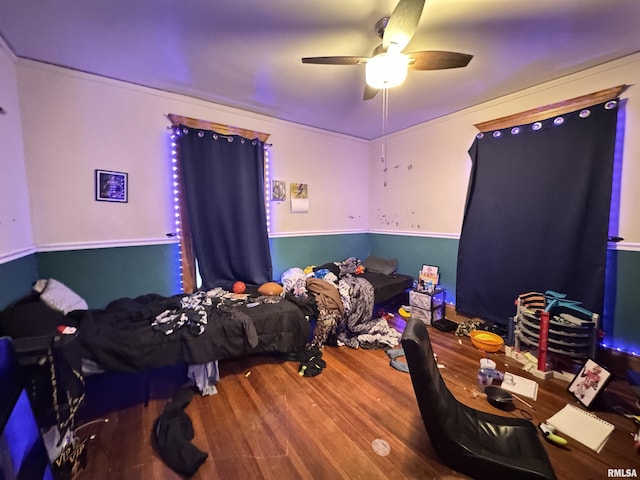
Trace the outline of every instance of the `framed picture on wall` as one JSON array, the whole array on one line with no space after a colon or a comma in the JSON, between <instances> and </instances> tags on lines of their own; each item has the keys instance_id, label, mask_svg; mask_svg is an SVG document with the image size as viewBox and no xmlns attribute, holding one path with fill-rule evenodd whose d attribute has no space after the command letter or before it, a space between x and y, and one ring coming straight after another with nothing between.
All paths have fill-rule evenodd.
<instances>
[{"instance_id":1,"label":"framed picture on wall","mask_svg":"<svg viewBox=\"0 0 640 480\"><path fill-rule=\"evenodd\" d=\"M296 213L304 213L308 212L309 208L308 184L304 183L290 183L291 212Z\"/></svg>"},{"instance_id":2,"label":"framed picture on wall","mask_svg":"<svg viewBox=\"0 0 640 480\"><path fill-rule=\"evenodd\" d=\"M284 181L278 180L272 180L271 201L284 201L286 198L286 185Z\"/></svg>"},{"instance_id":3,"label":"framed picture on wall","mask_svg":"<svg viewBox=\"0 0 640 480\"><path fill-rule=\"evenodd\" d=\"M95 170L95 200L98 201L119 202L124 203L128 202L128 173L105 170Z\"/></svg>"}]
</instances>

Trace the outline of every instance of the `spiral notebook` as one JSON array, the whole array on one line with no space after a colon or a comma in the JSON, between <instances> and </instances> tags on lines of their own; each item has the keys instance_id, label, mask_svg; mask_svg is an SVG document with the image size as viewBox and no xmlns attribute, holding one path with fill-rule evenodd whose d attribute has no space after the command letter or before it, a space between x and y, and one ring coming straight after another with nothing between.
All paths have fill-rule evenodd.
<instances>
[{"instance_id":1,"label":"spiral notebook","mask_svg":"<svg viewBox=\"0 0 640 480\"><path fill-rule=\"evenodd\" d=\"M592 413L586 411L574 404L568 404L547 420L547 423L553 426L561 433L581 443L599 453L615 428L614 425Z\"/></svg>"}]
</instances>

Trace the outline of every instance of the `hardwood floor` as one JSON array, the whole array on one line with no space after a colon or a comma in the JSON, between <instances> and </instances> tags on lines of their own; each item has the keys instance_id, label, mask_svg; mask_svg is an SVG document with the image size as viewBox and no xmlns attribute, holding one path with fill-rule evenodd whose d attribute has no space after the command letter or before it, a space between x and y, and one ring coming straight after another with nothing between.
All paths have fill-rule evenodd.
<instances>
[{"instance_id":1,"label":"hardwood floor","mask_svg":"<svg viewBox=\"0 0 640 480\"><path fill-rule=\"evenodd\" d=\"M423 426L408 373L393 369L384 350L356 350L345 347L326 347L323 353L327 366L319 376L308 378L298 376L296 362L283 361L274 356L247 357L219 362L221 378L216 395L204 397L196 394L186 410L193 423L195 432L194 445L209 455L192 479L337 479L467 478L440 463ZM152 425L183 381L184 370L177 368L149 373L151 400L146 408L141 401L147 374L88 379L86 420L105 414L110 421L97 429L98 436L89 443L87 467L77 479L177 479L184 478L165 465L152 446ZM635 399L626 381L615 379L605 393L606 409L594 412L615 424L616 429L599 455L571 439L568 449L544 443L559 479L602 479L608 477L608 469L635 468L640 476L640 457L633 449L633 423L612 410L615 404L636 412ZM500 412L475 392L477 365L483 354L472 346L468 337L461 338L429 328L434 349L443 368L441 372L449 388L460 401L480 410L518 416L520 412ZM559 380L540 381L540 391L533 409L518 405L530 412L536 425L573 400L566 389L568 384ZM500 369L531 378L516 361L499 352L491 355ZM371 446L375 439L385 440L391 448L387 456L378 455ZM400 332L405 323L397 317L392 322Z\"/></svg>"}]
</instances>

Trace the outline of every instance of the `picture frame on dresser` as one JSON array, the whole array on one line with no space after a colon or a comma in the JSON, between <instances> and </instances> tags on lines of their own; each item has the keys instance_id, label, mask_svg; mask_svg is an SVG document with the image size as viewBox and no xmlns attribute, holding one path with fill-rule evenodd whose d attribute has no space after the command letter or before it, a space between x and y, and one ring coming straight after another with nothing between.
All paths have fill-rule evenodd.
<instances>
[{"instance_id":1,"label":"picture frame on dresser","mask_svg":"<svg viewBox=\"0 0 640 480\"><path fill-rule=\"evenodd\" d=\"M437 266L423 264L418 277L417 291L422 292L433 292L437 286L439 282L439 267Z\"/></svg>"},{"instance_id":2,"label":"picture frame on dresser","mask_svg":"<svg viewBox=\"0 0 640 480\"><path fill-rule=\"evenodd\" d=\"M592 407L596 401L598 397L604 390L611 379L612 375L605 367L597 363L594 359L588 358L570 383L568 389L578 401L587 408Z\"/></svg>"}]
</instances>

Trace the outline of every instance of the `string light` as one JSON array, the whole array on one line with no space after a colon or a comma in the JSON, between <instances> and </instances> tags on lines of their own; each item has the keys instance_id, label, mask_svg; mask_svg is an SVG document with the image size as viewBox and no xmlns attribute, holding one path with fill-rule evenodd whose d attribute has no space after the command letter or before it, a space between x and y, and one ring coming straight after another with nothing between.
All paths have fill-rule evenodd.
<instances>
[{"instance_id":1,"label":"string light","mask_svg":"<svg viewBox=\"0 0 640 480\"><path fill-rule=\"evenodd\" d=\"M264 157L265 161L264 168L265 176L264 174L265 181L264 189L265 195L266 223L267 227L267 233L270 234L271 232L270 220L271 212L269 197L270 187L270 151L266 143L263 148L264 148Z\"/></svg>"},{"instance_id":2,"label":"string light","mask_svg":"<svg viewBox=\"0 0 640 480\"><path fill-rule=\"evenodd\" d=\"M638 357L638 353L634 350L629 350L625 348L617 347L610 345L605 344L607 343L601 342L599 346L604 349L612 350L618 352L633 356L634 357Z\"/></svg>"},{"instance_id":3,"label":"string light","mask_svg":"<svg viewBox=\"0 0 640 480\"><path fill-rule=\"evenodd\" d=\"M179 128L175 128L171 136L171 158L173 203L174 205L174 221L175 233L178 239L181 240L180 204L179 187L179 166L177 154L177 137L183 133ZM181 242L179 242L178 253L178 265L179 291L183 291L184 289L182 255L182 249ZM187 133L186 128L184 133Z\"/></svg>"}]
</instances>

